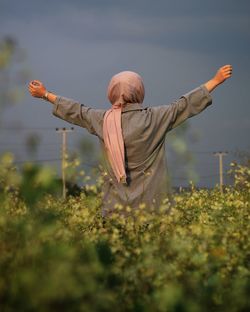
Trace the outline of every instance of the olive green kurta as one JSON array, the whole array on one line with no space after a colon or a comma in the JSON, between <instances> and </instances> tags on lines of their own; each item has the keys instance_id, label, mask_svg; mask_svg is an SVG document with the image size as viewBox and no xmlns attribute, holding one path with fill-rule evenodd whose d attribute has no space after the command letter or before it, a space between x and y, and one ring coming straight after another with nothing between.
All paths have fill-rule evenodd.
<instances>
[{"instance_id":1,"label":"olive green kurta","mask_svg":"<svg viewBox=\"0 0 250 312\"><path fill-rule=\"evenodd\" d=\"M148 206L159 206L164 198L170 198L171 192L170 186L168 182L167 168L165 158L165 139L167 132L179 125L188 118L198 114L213 102L210 94L204 85L203 85L184 95L178 100L168 105L164 105L156 107L144 107L140 104L127 104L122 111L122 128L125 146L126 170L128 178L128 185L118 183L111 168L108 163L103 140L103 121L105 110L93 109L73 100L58 96L55 103L53 111L54 115L69 122L80 126L87 129L92 134L98 136L106 161L106 176L104 173L103 195L103 216L111 213L116 203L133 208L137 208L140 203L144 203Z\"/></svg>"}]
</instances>

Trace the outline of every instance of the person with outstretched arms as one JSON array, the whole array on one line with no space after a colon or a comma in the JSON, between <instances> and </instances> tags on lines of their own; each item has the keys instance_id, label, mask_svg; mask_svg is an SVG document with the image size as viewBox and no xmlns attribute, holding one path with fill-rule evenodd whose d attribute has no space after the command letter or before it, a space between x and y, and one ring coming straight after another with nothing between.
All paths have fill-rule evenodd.
<instances>
[{"instance_id":1,"label":"person with outstretched arms","mask_svg":"<svg viewBox=\"0 0 250 312\"><path fill-rule=\"evenodd\" d=\"M143 204L150 208L159 208L165 199L171 200L171 189L168 177L165 155L165 139L168 132L175 128L189 118L198 114L212 104L211 92L232 76L232 65L225 65L219 69L211 79L189 92L181 96L178 100L166 105L147 107L142 106L145 92L143 81L140 75L131 71L121 72L112 77L107 90L107 96L111 104L111 108L107 110L92 108L72 99L60 96L48 90L42 82L38 80L31 81L28 86L30 94L34 97L44 99L53 104L53 115L71 123L87 129L89 133L98 137L106 161L103 176L103 199L102 212L104 216L111 214L117 204L125 208L129 206L132 210Z\"/></svg>"}]
</instances>

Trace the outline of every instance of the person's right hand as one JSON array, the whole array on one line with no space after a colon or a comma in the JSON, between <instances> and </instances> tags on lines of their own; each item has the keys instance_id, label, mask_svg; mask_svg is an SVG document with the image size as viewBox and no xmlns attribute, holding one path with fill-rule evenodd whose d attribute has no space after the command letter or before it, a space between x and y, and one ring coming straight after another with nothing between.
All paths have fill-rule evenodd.
<instances>
[{"instance_id":1,"label":"person's right hand","mask_svg":"<svg viewBox=\"0 0 250 312\"><path fill-rule=\"evenodd\" d=\"M32 80L29 84L28 88L30 93L33 97L42 98L43 98L45 94L47 91L45 87L41 81L37 80Z\"/></svg>"}]
</instances>

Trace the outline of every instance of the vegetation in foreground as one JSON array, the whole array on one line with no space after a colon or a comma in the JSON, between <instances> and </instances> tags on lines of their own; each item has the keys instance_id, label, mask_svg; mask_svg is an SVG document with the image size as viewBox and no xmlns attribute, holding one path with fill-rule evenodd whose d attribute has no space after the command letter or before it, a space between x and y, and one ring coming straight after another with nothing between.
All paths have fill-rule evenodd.
<instances>
[{"instance_id":1,"label":"vegetation in foreground","mask_svg":"<svg viewBox=\"0 0 250 312\"><path fill-rule=\"evenodd\" d=\"M47 168L28 165L20 172L15 170L10 156L6 155L1 158L0 172L0 311L111 311L203 311L247 312L250 308L249 296L250 290L249 272L250 252L250 244L249 240L250 228L249 206L250 198L250 167L234 166L235 187L226 188L222 195L217 188L213 190L192 190L175 196L175 206L170 209L168 202L159 208L158 212L146 211L142 205L135 211L131 212L129 207L124 207L130 215L125 218L120 213L121 207L117 207L117 213L104 220L101 216L101 200L96 186L89 186L87 193L83 191L79 197L70 197L64 201L58 197L58 184L55 180L52 172Z\"/></svg>"}]
</instances>

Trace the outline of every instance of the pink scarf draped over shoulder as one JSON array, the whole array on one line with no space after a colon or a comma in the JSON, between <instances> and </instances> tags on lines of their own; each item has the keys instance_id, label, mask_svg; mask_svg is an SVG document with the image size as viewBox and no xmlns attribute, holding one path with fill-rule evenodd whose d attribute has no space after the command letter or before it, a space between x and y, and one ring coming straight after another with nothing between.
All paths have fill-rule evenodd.
<instances>
[{"instance_id":1,"label":"pink scarf draped over shoulder","mask_svg":"<svg viewBox=\"0 0 250 312\"><path fill-rule=\"evenodd\" d=\"M142 79L137 73L129 71L125 71L119 73L112 77L108 87L107 96L112 105L111 109L107 110L104 116L103 131L104 142L110 164L116 177L118 182L126 183L125 154L124 142L122 128L121 119L122 107L128 104L137 103L142 103L144 98L145 91Z\"/></svg>"}]
</instances>

